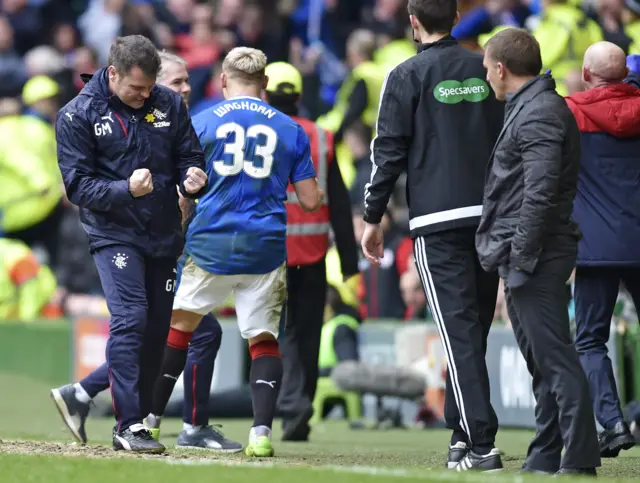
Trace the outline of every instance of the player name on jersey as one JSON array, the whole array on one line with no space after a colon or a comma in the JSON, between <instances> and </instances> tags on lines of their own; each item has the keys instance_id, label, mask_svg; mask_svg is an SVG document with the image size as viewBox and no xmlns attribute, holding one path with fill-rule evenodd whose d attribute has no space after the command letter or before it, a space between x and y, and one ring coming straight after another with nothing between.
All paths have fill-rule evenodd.
<instances>
[{"instance_id":1,"label":"player name on jersey","mask_svg":"<svg viewBox=\"0 0 640 483\"><path fill-rule=\"evenodd\" d=\"M214 113L221 118L226 114L231 111L238 110L248 110L260 113L265 115L270 119L277 113L273 110L257 103L245 100L245 101L228 102L214 109Z\"/></svg>"}]
</instances>

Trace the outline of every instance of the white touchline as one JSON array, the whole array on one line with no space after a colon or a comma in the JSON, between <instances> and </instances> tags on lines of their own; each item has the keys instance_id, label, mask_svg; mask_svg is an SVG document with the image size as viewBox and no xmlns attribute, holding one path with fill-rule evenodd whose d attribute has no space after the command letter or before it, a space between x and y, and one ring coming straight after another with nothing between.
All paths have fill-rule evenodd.
<instances>
[{"instance_id":1,"label":"white touchline","mask_svg":"<svg viewBox=\"0 0 640 483\"><path fill-rule=\"evenodd\" d=\"M211 465L246 468L305 469L315 471L331 471L340 473L359 474L364 474L372 476L381 476L389 478L408 478L440 481L445 480L454 482L483 483L497 480L501 483L524 483L524 478L518 474L509 475L505 474L498 476L492 472L490 476L474 472L457 472L450 470L445 470L429 468L396 468L365 466L355 466L323 465L310 467L301 465L259 461L248 463L241 460L209 459L155 459L151 461L161 461L171 465L203 466Z\"/></svg>"}]
</instances>

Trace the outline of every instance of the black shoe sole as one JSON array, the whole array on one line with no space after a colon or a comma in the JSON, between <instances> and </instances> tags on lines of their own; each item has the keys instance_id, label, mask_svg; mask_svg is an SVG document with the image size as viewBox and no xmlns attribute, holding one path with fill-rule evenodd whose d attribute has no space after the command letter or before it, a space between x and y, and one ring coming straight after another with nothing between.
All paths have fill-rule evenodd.
<instances>
[{"instance_id":1,"label":"black shoe sole","mask_svg":"<svg viewBox=\"0 0 640 483\"><path fill-rule=\"evenodd\" d=\"M601 452L601 457L606 458L613 458L617 457L622 450L628 450L634 447L636 444L635 438L630 434L623 434L614 438Z\"/></svg>"},{"instance_id":2,"label":"black shoe sole","mask_svg":"<svg viewBox=\"0 0 640 483\"><path fill-rule=\"evenodd\" d=\"M282 441L297 442L304 442L308 441L309 432L306 426L313 415L313 408L309 407L295 417L287 427L282 436Z\"/></svg>"},{"instance_id":3,"label":"black shoe sole","mask_svg":"<svg viewBox=\"0 0 640 483\"><path fill-rule=\"evenodd\" d=\"M59 390L57 389L53 389L50 391L50 395L63 421L70 432L76 441L82 444L86 444L87 440L86 436L83 438L78 429L76 429L73 423L66 404Z\"/></svg>"}]
</instances>

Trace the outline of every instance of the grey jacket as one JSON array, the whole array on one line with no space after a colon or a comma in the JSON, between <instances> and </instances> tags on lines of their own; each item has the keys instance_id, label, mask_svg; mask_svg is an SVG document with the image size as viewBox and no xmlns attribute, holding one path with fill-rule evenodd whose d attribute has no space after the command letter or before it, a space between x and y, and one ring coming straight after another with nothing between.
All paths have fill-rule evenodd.
<instances>
[{"instance_id":1,"label":"grey jacket","mask_svg":"<svg viewBox=\"0 0 640 483\"><path fill-rule=\"evenodd\" d=\"M576 193L581 154L580 147L580 134L575 120L565 101L555 90L555 81L548 75L540 75L531 80L507 100L504 125L493 151L486 178L482 216L476 237L476 245L481 264L487 272L506 267L529 274L533 273L541 253L561 236L576 245L579 235L577 225L570 220Z\"/></svg>"}]
</instances>

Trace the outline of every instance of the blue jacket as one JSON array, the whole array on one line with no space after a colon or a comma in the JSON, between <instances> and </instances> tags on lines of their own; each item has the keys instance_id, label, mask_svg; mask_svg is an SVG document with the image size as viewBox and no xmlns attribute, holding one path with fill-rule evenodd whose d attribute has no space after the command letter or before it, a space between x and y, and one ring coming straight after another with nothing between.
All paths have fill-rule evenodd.
<instances>
[{"instance_id":1,"label":"blue jacket","mask_svg":"<svg viewBox=\"0 0 640 483\"><path fill-rule=\"evenodd\" d=\"M102 69L93 75L78 96L59 111L56 123L58 161L69 200L80 207L80 219L88 235L92 252L102 247L117 244L128 244L136 247L145 255L156 257L177 257L182 251L184 242L176 185L184 192L183 182L190 167L205 169L203 152L194 130L186 107L179 95L164 87L155 85L150 97L140 110L131 110L109 91L106 70ZM153 191L149 194L135 199L129 192L129 178L135 169L147 168L152 172Z\"/></svg>"},{"instance_id":2,"label":"blue jacket","mask_svg":"<svg viewBox=\"0 0 640 483\"><path fill-rule=\"evenodd\" d=\"M575 117L581 132L582 161L573 215L583 235L579 245L577 266L640 266L640 89L628 84L617 84L577 93L567 98L567 102Z\"/></svg>"}]
</instances>

